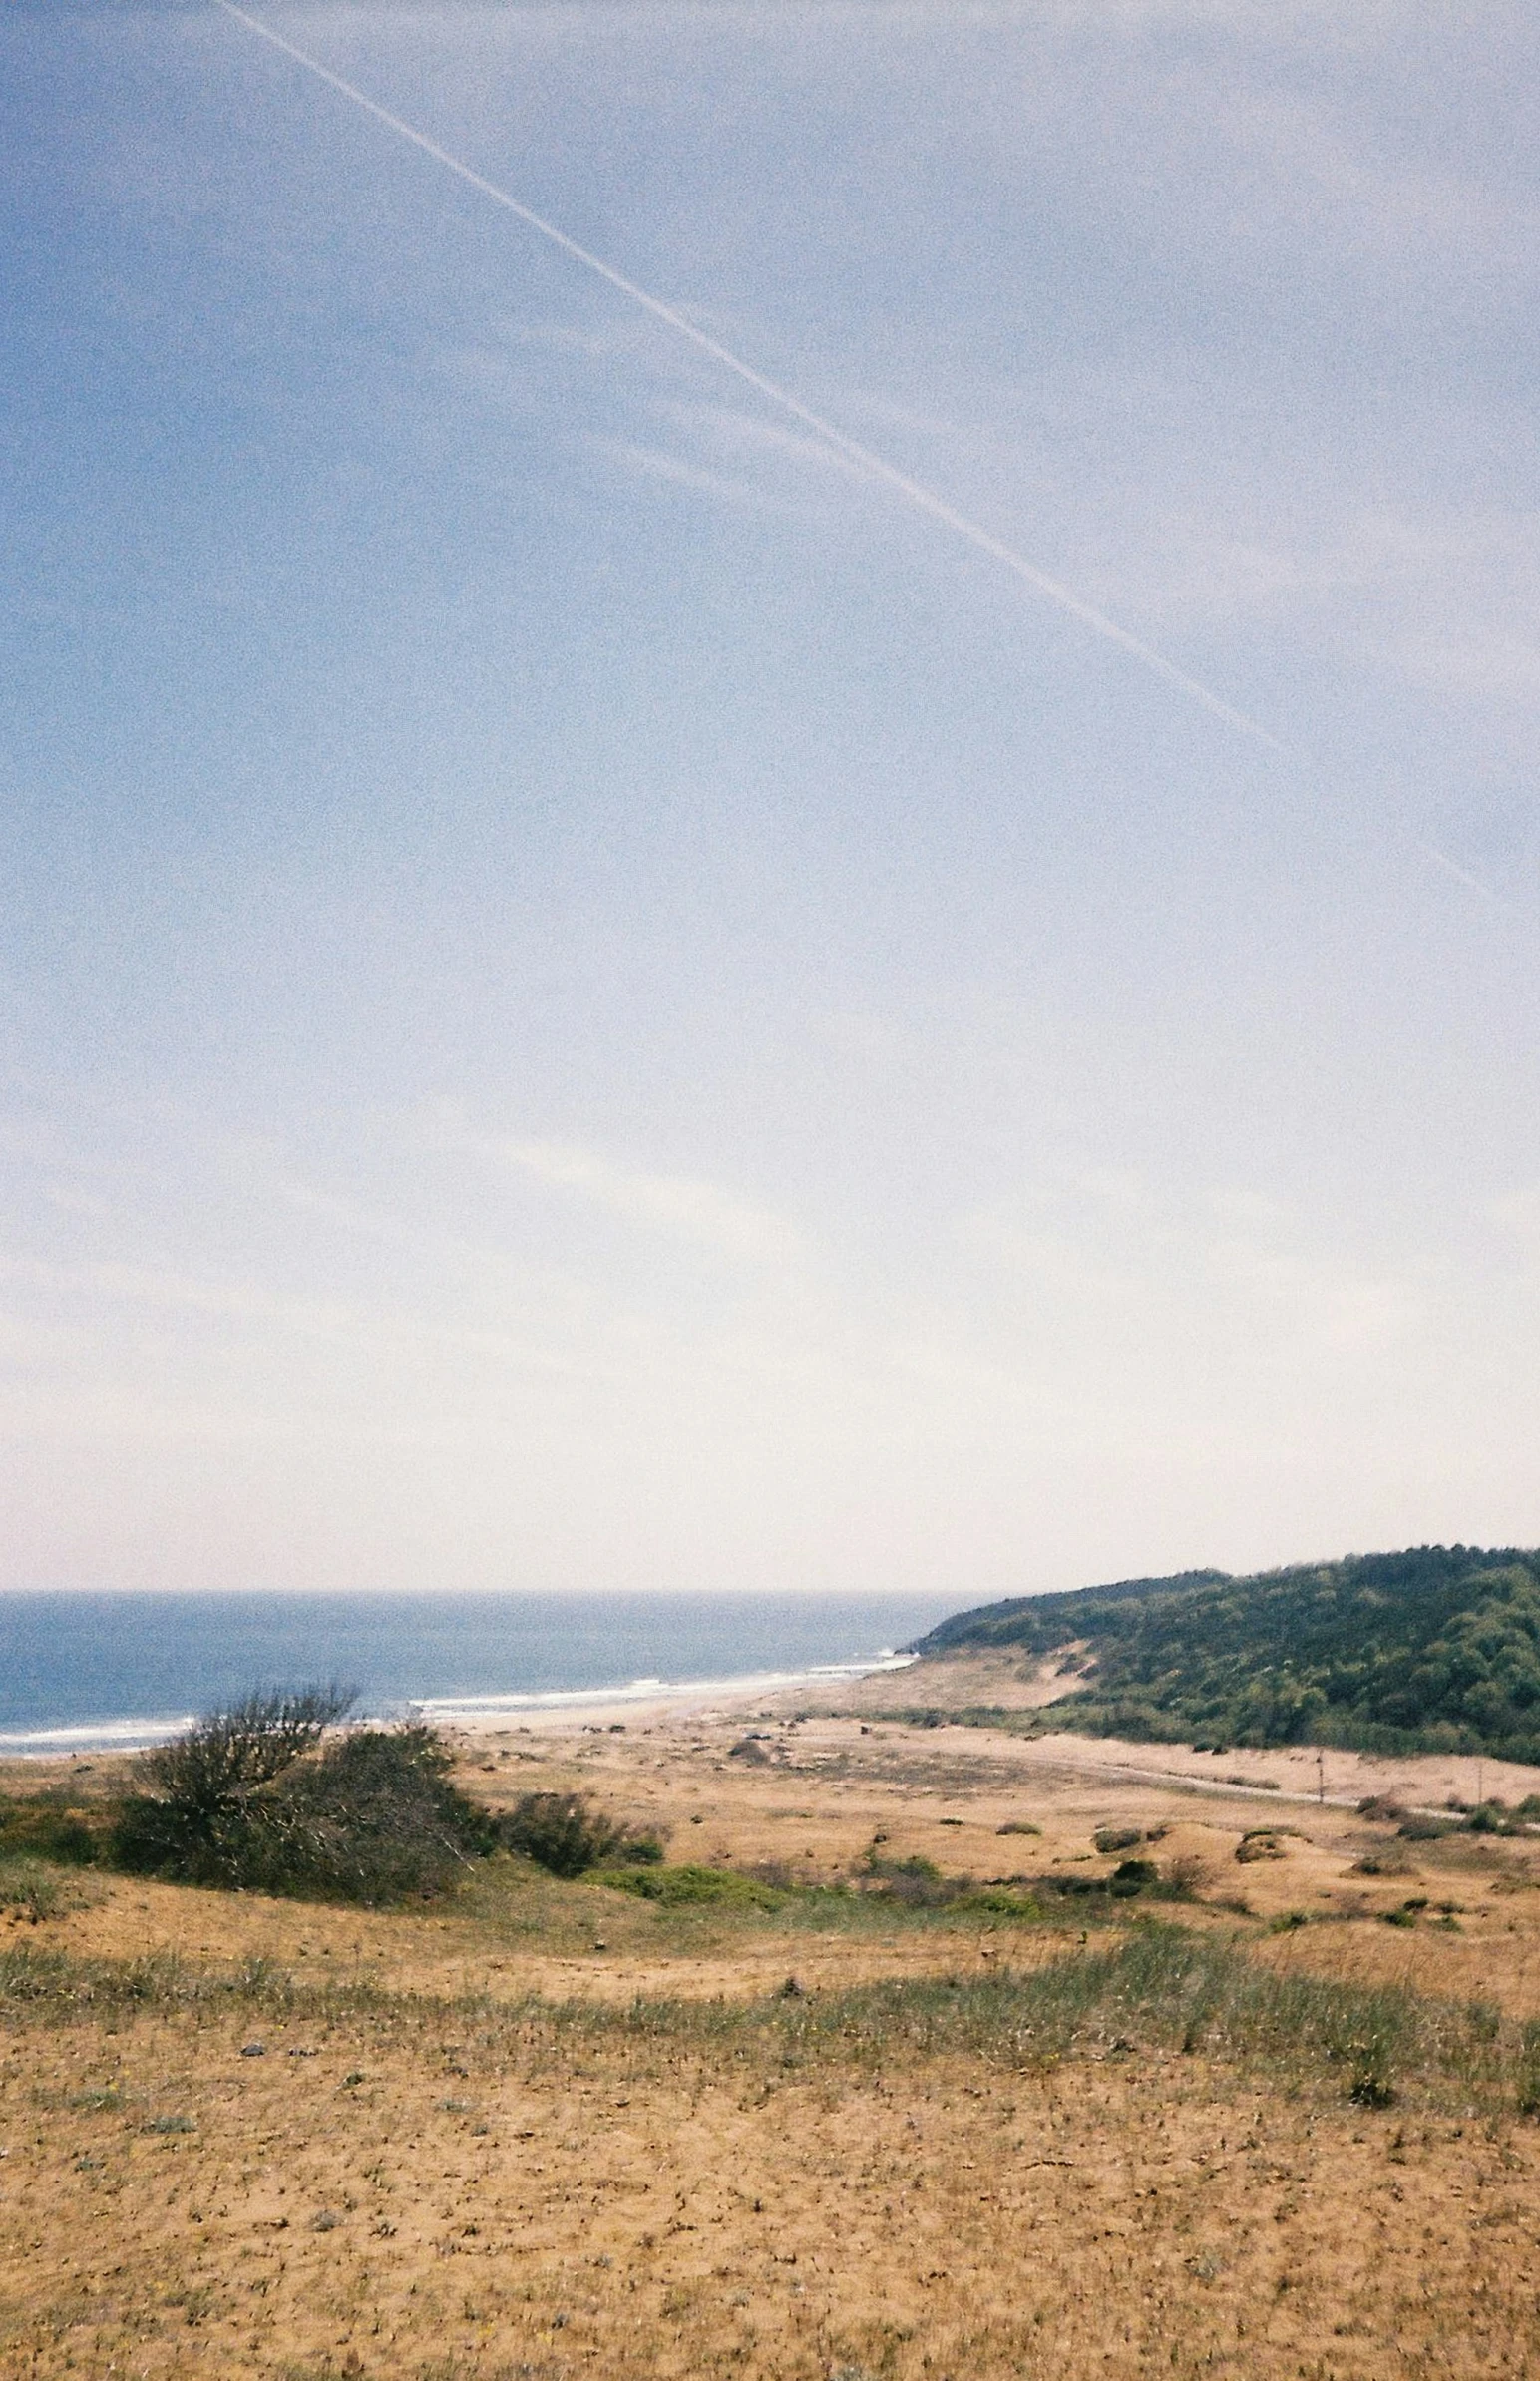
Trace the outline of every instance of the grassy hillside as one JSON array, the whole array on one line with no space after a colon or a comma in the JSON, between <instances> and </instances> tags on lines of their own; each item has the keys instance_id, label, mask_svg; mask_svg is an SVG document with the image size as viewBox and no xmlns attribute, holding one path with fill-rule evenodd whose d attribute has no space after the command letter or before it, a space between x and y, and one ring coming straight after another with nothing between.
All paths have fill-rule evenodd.
<instances>
[{"instance_id":1,"label":"grassy hillside","mask_svg":"<svg viewBox=\"0 0 1540 2381\"><path fill-rule=\"evenodd\" d=\"M1315 1742L1371 1750L1481 1752L1527 1762L1540 1761L1540 1552L1455 1546L1348 1558L1245 1577L1205 1571L1005 1602L955 1616L919 1643L922 1654L1015 1646L1036 1657L1083 1645L1087 1684L1052 1707L1053 1722L1092 1733L1255 1746Z\"/></svg>"}]
</instances>

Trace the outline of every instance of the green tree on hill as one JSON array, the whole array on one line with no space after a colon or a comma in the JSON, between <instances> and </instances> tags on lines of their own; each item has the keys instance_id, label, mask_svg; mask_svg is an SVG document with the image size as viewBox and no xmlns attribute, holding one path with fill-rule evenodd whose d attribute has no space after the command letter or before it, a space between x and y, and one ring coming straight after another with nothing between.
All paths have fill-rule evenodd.
<instances>
[{"instance_id":1,"label":"green tree on hill","mask_svg":"<svg viewBox=\"0 0 1540 2381\"><path fill-rule=\"evenodd\" d=\"M1083 1687L1051 1706L1052 1725L1174 1741L1187 1738L1255 1746L1316 1742L1389 1751L1465 1751L1540 1761L1540 1553L1432 1546L1294 1567L1243 1578L1209 1570L1013 1601L955 1616L919 1643L920 1653L1014 1647L1039 1658L1082 1643L1093 1666Z\"/></svg>"}]
</instances>

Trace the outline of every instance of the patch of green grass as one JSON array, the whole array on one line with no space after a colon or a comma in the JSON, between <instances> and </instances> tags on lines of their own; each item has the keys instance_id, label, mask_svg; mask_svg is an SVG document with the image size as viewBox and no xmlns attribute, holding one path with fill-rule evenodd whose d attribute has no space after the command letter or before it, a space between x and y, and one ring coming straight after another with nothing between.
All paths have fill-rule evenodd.
<instances>
[{"instance_id":1,"label":"patch of green grass","mask_svg":"<svg viewBox=\"0 0 1540 2381\"><path fill-rule=\"evenodd\" d=\"M681 1864L593 1871L592 1882L665 1907L729 1906L773 1911L782 1908L789 1897L788 1891L735 1871L718 1869L703 1865Z\"/></svg>"},{"instance_id":2,"label":"patch of green grass","mask_svg":"<svg viewBox=\"0 0 1540 2381\"><path fill-rule=\"evenodd\" d=\"M89 1865L100 1857L102 1825L100 1814L95 1829L82 1811L62 1804L56 1793L24 1797L0 1797L0 1862L21 1855L72 1866Z\"/></svg>"},{"instance_id":3,"label":"patch of green grass","mask_svg":"<svg viewBox=\"0 0 1540 2381\"><path fill-rule=\"evenodd\" d=\"M856 1883L809 1883L781 1865L747 1873L701 1865L591 1872L582 1879L560 1881L498 1855L479 1866L455 1899L457 1911L495 1943L526 1945L565 1956L585 1952L600 1934L611 1951L631 1950L655 1957L694 1956L738 1942L837 1934L864 1939L887 1938L899 1931L943 1935L950 1930L976 1931L979 1920L1029 1922L1045 1915L1038 1898L1023 1884L976 1886L966 1879L948 1879L918 1898L890 1893L865 1875Z\"/></svg>"},{"instance_id":4,"label":"patch of green grass","mask_svg":"<svg viewBox=\"0 0 1540 2381\"><path fill-rule=\"evenodd\" d=\"M988 1918L1028 1923L1044 1919L1047 1915L1042 1903L1031 1894L1013 1888L990 1886L966 1892L951 1905L952 1913L957 1919Z\"/></svg>"},{"instance_id":5,"label":"patch of green grass","mask_svg":"<svg viewBox=\"0 0 1540 2381\"><path fill-rule=\"evenodd\" d=\"M35 1924L90 1905L95 1896L75 1868L59 1868L53 1862L23 1854L7 1855L0 1849L0 1913L13 1914Z\"/></svg>"}]
</instances>

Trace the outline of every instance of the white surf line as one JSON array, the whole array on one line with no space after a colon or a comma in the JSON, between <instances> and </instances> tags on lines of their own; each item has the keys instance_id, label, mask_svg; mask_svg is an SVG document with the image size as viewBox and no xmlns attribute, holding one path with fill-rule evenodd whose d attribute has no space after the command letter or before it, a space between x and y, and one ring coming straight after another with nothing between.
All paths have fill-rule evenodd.
<instances>
[{"instance_id":1,"label":"white surf line","mask_svg":"<svg viewBox=\"0 0 1540 2381\"><path fill-rule=\"evenodd\" d=\"M625 275L369 95L232 0L214 0L225 13L533 230L811 431L830 449L893 490L915 508L1002 566L1029 588L1237 731L1283 756L1287 748L1267 729L920 482L842 430L690 321L687 316Z\"/></svg>"}]
</instances>

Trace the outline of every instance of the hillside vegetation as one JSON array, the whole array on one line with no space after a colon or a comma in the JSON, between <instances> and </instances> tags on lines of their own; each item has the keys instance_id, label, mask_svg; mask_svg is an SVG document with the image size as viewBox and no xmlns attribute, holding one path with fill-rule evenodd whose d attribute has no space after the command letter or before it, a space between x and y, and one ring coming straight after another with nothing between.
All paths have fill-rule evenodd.
<instances>
[{"instance_id":1,"label":"hillside vegetation","mask_svg":"<svg viewBox=\"0 0 1540 2381\"><path fill-rule=\"evenodd\" d=\"M921 1655L1015 1647L1041 1660L1063 1649L1087 1681L1043 1713L1044 1725L1156 1740L1261 1746L1311 1742L1384 1752L1480 1752L1522 1762L1540 1762L1540 1552L1453 1546L1347 1558L1239 1578L1212 1570L1013 1600L954 1616L918 1644Z\"/></svg>"}]
</instances>

